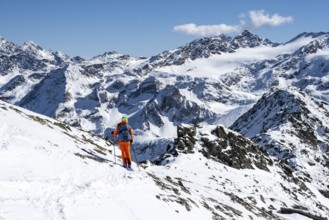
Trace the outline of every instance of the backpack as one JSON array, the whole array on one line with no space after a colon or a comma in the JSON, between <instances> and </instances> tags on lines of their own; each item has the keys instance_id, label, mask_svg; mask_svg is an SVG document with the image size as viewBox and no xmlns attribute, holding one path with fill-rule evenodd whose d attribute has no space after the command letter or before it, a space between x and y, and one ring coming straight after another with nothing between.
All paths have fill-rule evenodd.
<instances>
[{"instance_id":1,"label":"backpack","mask_svg":"<svg viewBox=\"0 0 329 220\"><path fill-rule=\"evenodd\" d=\"M118 136L119 140L123 142L127 142L131 141L131 136L129 130L130 130L130 126L127 124L123 124L122 126L121 124L118 130Z\"/></svg>"}]
</instances>

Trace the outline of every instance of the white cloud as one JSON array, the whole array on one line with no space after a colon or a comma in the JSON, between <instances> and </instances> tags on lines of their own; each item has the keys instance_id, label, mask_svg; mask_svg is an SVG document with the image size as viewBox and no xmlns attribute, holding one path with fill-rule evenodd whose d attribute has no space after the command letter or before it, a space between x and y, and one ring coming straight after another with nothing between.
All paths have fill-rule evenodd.
<instances>
[{"instance_id":1,"label":"white cloud","mask_svg":"<svg viewBox=\"0 0 329 220\"><path fill-rule=\"evenodd\" d=\"M293 22L294 18L290 16L285 17L278 14L275 14L271 16L263 10L255 10L247 12L248 14L243 13L239 15L240 19L240 24L236 25L217 24L211 25L197 25L193 23L180 25L174 27L173 30L174 32L178 32L190 35L201 36L211 36L223 34L229 34L238 32L244 29L255 28L260 28L265 26L269 26L273 27L282 25L284 24Z\"/></svg>"},{"instance_id":2,"label":"white cloud","mask_svg":"<svg viewBox=\"0 0 329 220\"><path fill-rule=\"evenodd\" d=\"M263 10L258 10L260 11L249 11L249 17L251 21L251 23L255 28L259 28L263 26L278 26L282 25L286 23L290 23L294 20L292 16L283 17L278 14L274 14L272 17Z\"/></svg>"}]
</instances>

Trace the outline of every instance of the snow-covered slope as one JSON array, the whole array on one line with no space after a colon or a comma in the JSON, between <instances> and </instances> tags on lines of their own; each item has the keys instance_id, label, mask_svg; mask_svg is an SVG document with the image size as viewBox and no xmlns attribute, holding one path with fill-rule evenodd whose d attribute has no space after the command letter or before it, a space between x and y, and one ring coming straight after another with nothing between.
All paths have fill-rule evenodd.
<instances>
[{"instance_id":1,"label":"snow-covered slope","mask_svg":"<svg viewBox=\"0 0 329 220\"><path fill-rule=\"evenodd\" d=\"M300 178L294 174L289 174L281 163L260 150L249 140L238 134L223 127L192 128L186 127L187 133L193 136L195 143L191 151L186 151L180 147L176 149L179 154L167 158L162 161L166 166L154 166L150 164L139 165L133 164L134 172L129 172L118 165L120 159L114 157L114 153L119 154L118 148L98 137L65 125L57 121L0 101L0 116L1 120L0 131L0 219L122 219L221 219L307 219L300 214L286 215L279 212L282 207L292 208L318 216L328 217L329 199L319 193L317 186ZM243 163L228 163L230 158L216 158L216 148L225 153L231 150L231 161L239 161L236 156L244 158ZM179 141L184 140L184 132L179 131ZM236 167L236 164L243 165L244 161L251 166L245 167Z\"/></svg>"}]
</instances>

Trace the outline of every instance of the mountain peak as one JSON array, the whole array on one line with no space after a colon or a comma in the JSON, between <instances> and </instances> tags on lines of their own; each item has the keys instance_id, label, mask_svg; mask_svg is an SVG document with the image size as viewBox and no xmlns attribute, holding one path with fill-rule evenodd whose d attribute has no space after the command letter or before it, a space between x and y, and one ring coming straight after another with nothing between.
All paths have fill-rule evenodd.
<instances>
[{"instance_id":1,"label":"mountain peak","mask_svg":"<svg viewBox=\"0 0 329 220\"><path fill-rule=\"evenodd\" d=\"M262 45L269 46L276 46L279 44L274 43L267 39L260 38L258 35L254 34L247 30L244 30L241 34L237 35L232 41L232 45L234 49L241 48L239 47L245 48L249 47L252 48L257 47Z\"/></svg>"},{"instance_id":2,"label":"mountain peak","mask_svg":"<svg viewBox=\"0 0 329 220\"><path fill-rule=\"evenodd\" d=\"M17 47L18 46L13 43L8 41L4 38L5 37L0 36L0 52L4 52L7 53L5 52L12 53Z\"/></svg>"},{"instance_id":3,"label":"mountain peak","mask_svg":"<svg viewBox=\"0 0 329 220\"><path fill-rule=\"evenodd\" d=\"M54 54L53 56L52 52L45 50L41 47L32 41L27 41L21 46L22 50L29 54L34 56L38 59L43 59L54 60Z\"/></svg>"},{"instance_id":4,"label":"mountain peak","mask_svg":"<svg viewBox=\"0 0 329 220\"><path fill-rule=\"evenodd\" d=\"M7 43L6 39L1 36L0 37L0 49L2 46L3 45Z\"/></svg>"},{"instance_id":5,"label":"mountain peak","mask_svg":"<svg viewBox=\"0 0 329 220\"><path fill-rule=\"evenodd\" d=\"M240 38L246 39L250 38L254 40L256 39L257 40L261 40L261 39L258 35L254 34L247 30L244 30L244 31L236 36L235 39L242 39Z\"/></svg>"},{"instance_id":6,"label":"mountain peak","mask_svg":"<svg viewBox=\"0 0 329 220\"><path fill-rule=\"evenodd\" d=\"M247 30L245 30L239 35L246 36L255 35L253 34L249 31Z\"/></svg>"},{"instance_id":7,"label":"mountain peak","mask_svg":"<svg viewBox=\"0 0 329 220\"><path fill-rule=\"evenodd\" d=\"M42 48L32 41L26 41L22 46L23 50L29 49L33 49L42 50Z\"/></svg>"}]
</instances>

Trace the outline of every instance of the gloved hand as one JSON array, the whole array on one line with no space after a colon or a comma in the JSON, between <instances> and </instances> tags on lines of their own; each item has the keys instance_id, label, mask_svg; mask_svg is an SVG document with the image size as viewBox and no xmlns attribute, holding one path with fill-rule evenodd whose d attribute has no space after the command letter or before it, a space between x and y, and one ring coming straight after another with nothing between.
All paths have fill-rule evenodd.
<instances>
[{"instance_id":1,"label":"gloved hand","mask_svg":"<svg viewBox=\"0 0 329 220\"><path fill-rule=\"evenodd\" d=\"M114 131L112 131L111 133L113 136L114 132Z\"/></svg>"},{"instance_id":2,"label":"gloved hand","mask_svg":"<svg viewBox=\"0 0 329 220\"><path fill-rule=\"evenodd\" d=\"M133 139L131 139L130 141L131 145L133 143Z\"/></svg>"}]
</instances>

